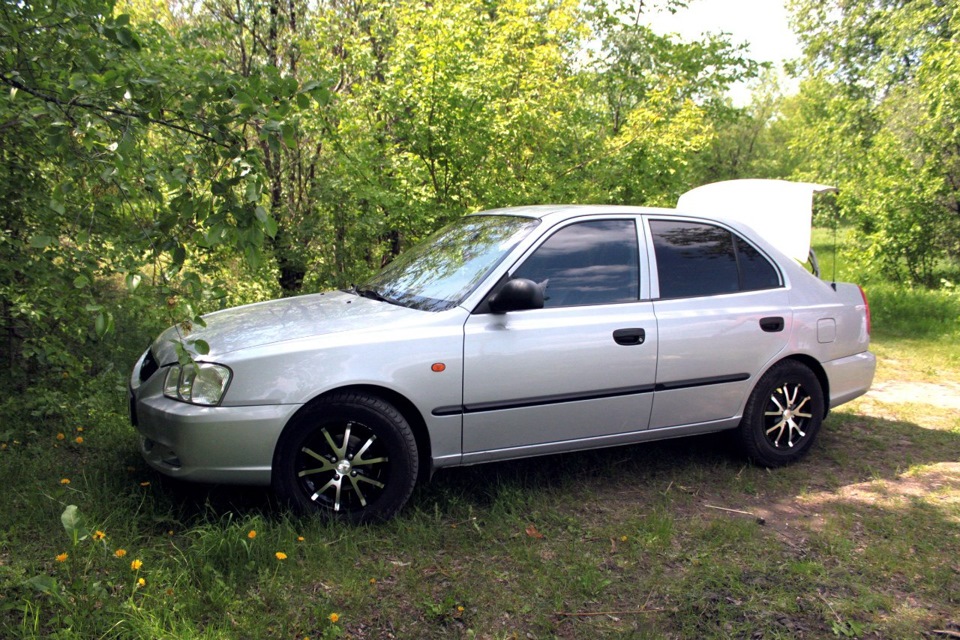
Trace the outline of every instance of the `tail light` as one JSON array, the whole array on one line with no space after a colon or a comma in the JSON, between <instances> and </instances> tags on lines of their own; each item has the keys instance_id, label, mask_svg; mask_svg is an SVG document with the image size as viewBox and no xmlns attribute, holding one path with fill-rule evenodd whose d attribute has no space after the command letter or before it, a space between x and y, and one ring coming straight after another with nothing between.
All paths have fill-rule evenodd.
<instances>
[{"instance_id":1,"label":"tail light","mask_svg":"<svg viewBox=\"0 0 960 640\"><path fill-rule=\"evenodd\" d=\"M862 287L858 285L861 295L865 309L867 330L868 335L872 334L872 328L871 315L869 303L865 292Z\"/></svg>"}]
</instances>

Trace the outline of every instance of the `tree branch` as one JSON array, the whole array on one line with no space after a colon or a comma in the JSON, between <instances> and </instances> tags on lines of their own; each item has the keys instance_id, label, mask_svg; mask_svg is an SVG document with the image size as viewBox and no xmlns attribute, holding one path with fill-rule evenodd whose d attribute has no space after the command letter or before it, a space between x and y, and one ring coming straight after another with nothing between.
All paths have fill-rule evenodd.
<instances>
[{"instance_id":1,"label":"tree branch","mask_svg":"<svg viewBox=\"0 0 960 640\"><path fill-rule=\"evenodd\" d=\"M220 141L207 134L169 120L155 118L144 113L113 107L107 107L74 99L66 101L54 95L50 95L29 87L18 81L5 75L0 75L0 82L29 94L44 101L57 105L65 110L70 107L78 107L104 114L140 119L155 124L179 131L229 149L230 145Z\"/></svg>"}]
</instances>

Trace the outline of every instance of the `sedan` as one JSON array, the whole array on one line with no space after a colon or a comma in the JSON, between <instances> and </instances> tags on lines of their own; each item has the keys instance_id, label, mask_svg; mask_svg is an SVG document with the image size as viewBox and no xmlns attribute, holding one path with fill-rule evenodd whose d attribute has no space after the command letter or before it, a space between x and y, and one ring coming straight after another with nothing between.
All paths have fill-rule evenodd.
<instances>
[{"instance_id":1,"label":"sedan","mask_svg":"<svg viewBox=\"0 0 960 640\"><path fill-rule=\"evenodd\" d=\"M799 460L811 447L829 410L868 391L876 363L869 350L870 318L866 297L858 285L820 280L809 245L811 201L822 185L750 180L707 185L683 195L676 209L588 205L526 206L467 214L399 257L368 282L348 289L258 303L207 314L202 326L174 326L159 336L136 363L130 382L130 413L148 465L168 476L201 482L270 485L296 508L355 523L390 518L404 506L417 483L442 468L731 430L752 461L771 468ZM203 352L184 359L184 349L203 344Z\"/></svg>"}]
</instances>

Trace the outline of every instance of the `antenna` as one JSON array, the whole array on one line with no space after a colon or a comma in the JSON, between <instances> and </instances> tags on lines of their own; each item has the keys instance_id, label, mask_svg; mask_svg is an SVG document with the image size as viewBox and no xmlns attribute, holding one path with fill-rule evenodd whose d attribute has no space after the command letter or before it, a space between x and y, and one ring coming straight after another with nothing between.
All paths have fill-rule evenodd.
<instances>
[{"instance_id":1,"label":"antenna","mask_svg":"<svg viewBox=\"0 0 960 640\"><path fill-rule=\"evenodd\" d=\"M834 252L833 257L833 270L831 287L836 291L837 289L837 266L839 254L838 237L839 215L835 199L834 200L834 214L833 237L833 248Z\"/></svg>"}]
</instances>

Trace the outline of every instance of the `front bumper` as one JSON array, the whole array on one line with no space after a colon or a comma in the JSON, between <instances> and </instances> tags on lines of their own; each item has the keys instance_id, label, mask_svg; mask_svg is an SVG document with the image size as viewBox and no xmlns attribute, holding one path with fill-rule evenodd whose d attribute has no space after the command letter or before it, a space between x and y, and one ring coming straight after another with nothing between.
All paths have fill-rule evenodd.
<instances>
[{"instance_id":1,"label":"front bumper","mask_svg":"<svg viewBox=\"0 0 960 640\"><path fill-rule=\"evenodd\" d=\"M202 482L254 485L270 485L271 469L275 447L284 426L302 405L297 404L215 407L196 406L170 399L161 394L165 369L160 369L141 384L131 387L130 403L131 421L139 433L141 453L149 466L170 477ZM142 357L132 379L138 381Z\"/></svg>"}]
</instances>

